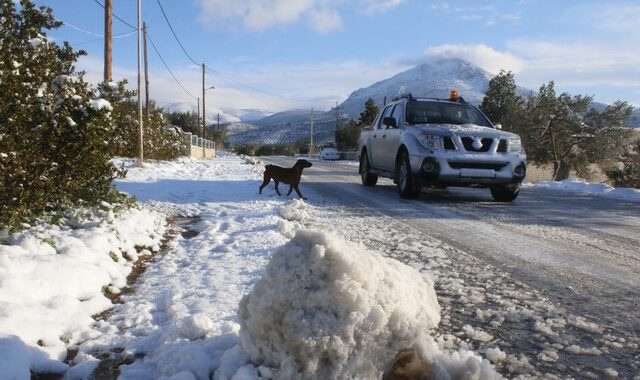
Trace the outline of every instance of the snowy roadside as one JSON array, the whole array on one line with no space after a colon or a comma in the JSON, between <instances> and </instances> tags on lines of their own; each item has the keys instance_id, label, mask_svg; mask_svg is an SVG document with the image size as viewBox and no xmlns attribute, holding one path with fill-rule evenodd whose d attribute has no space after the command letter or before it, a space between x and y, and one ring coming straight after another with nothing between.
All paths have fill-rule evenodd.
<instances>
[{"instance_id":1,"label":"snowy roadside","mask_svg":"<svg viewBox=\"0 0 640 380\"><path fill-rule=\"evenodd\" d=\"M607 198L629 201L636 202L640 202L640 189L626 188L615 188L606 184L598 183L590 183L580 179L568 179L560 181L541 181L533 183L527 182L522 186L529 187L547 189L570 192L575 193L592 196L599 196Z\"/></svg>"},{"instance_id":2,"label":"snowy roadside","mask_svg":"<svg viewBox=\"0 0 640 380\"><path fill-rule=\"evenodd\" d=\"M398 348L414 348L424 370L435 371L436 377L499 378L494 366L504 375L530 377L571 373L589 377L612 374L616 371L603 356L638 349L637 340L625 338L580 316L569 314L505 273L410 228L403 221L372 213L365 208L345 208L310 191L310 203L276 196L271 184L260 197L257 192L263 168L259 160L246 157L224 156L211 161L185 159L169 162L149 162L141 169L124 160L129 176L116 184L119 189L137 197L145 211L136 211L153 217L114 221L119 237L136 243L147 236L148 222L170 216L180 233L151 261L130 294L123 295L116 305L96 296L98 306L83 314L83 328L64 327L75 334L70 340L60 341L62 327L51 333L57 345L53 352L44 352L35 336L18 348L14 337L0 342L0 348L12 353L5 361L27 364L13 366L18 378L28 378L30 367L40 373L64 373L67 379L94 377L133 379L252 379L280 377L289 378L312 374L340 377L348 373L365 377L388 367L389 356ZM68 323L78 319L73 313L88 300L70 291L75 303L51 310L49 314ZM51 306L48 293L33 302L38 308ZM126 266L126 260L114 261L106 252L107 263ZM78 352L67 359L71 369L63 362L68 349ZM638 366L640 357L631 355L624 358ZM299 232L301 228L324 232L314 233ZM381 254L407 265L380 258ZM109 246L99 240L91 246ZM327 282L332 275L340 280ZM90 316L100 313L95 322Z\"/></svg>"},{"instance_id":3,"label":"snowy roadside","mask_svg":"<svg viewBox=\"0 0 640 380\"><path fill-rule=\"evenodd\" d=\"M165 229L164 216L149 210L134 208L115 217L110 205L104 203L99 211L86 210L61 221L60 225L41 224L27 228L20 233L9 236L0 246L0 378L29 378L30 370L41 373L64 372L68 366L62 361L67 357L67 348L99 334L94 328L92 316L113 307L108 294L116 294L127 285L127 278L138 258L158 250Z\"/></svg>"}]
</instances>

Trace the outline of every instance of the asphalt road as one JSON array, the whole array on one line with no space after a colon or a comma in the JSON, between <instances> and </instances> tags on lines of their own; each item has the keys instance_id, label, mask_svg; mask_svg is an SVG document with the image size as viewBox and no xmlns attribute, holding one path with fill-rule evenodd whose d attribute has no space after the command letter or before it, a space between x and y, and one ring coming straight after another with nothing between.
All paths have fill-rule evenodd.
<instances>
[{"instance_id":1,"label":"asphalt road","mask_svg":"<svg viewBox=\"0 0 640 380\"><path fill-rule=\"evenodd\" d=\"M395 186L390 180L383 179L373 188L363 187L355 165L346 163L314 161L314 167L305 170L300 188L304 196L326 198L345 206L367 208L372 215L379 214L407 223L425 235L434 237L495 267L508 272L517 279L538 290L553 302L577 314L586 316L636 339L640 336L640 203L629 202L544 189L524 188L514 203L495 203L487 189L467 189L425 190L417 200L403 200L399 198ZM283 166L292 166L296 159L265 157L264 161ZM284 195L289 186L281 185L281 191Z\"/></svg>"}]
</instances>

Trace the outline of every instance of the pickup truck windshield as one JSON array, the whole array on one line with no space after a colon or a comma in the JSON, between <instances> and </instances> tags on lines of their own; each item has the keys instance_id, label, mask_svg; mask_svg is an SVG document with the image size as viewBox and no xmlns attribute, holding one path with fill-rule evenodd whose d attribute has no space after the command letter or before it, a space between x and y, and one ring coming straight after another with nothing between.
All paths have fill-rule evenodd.
<instances>
[{"instance_id":1,"label":"pickup truck windshield","mask_svg":"<svg viewBox=\"0 0 640 380\"><path fill-rule=\"evenodd\" d=\"M493 128L491 122L479 111L470 105L446 102L426 101L410 101L406 103L406 125L425 124L451 124L455 125L472 124Z\"/></svg>"}]
</instances>

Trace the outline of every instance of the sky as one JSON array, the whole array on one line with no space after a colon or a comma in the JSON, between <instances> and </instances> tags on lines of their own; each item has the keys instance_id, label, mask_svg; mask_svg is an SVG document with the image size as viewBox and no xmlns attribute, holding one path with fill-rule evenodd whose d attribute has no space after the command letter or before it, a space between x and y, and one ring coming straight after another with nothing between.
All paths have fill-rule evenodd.
<instances>
[{"instance_id":1,"label":"sky","mask_svg":"<svg viewBox=\"0 0 640 380\"><path fill-rule=\"evenodd\" d=\"M555 80L557 91L593 95L596 101L610 103L619 98L640 107L640 1L548 0L452 1L402 0L160 0L170 22L188 54L198 63L203 62L207 65L206 85L216 87L205 92L208 117L233 109L258 109L272 112L298 108L328 109L347 98L350 93L436 57L462 58L494 74L501 69L514 71L517 84L535 90L548 81ZM161 105L180 110L195 110L197 97L201 95L201 68L188 58L174 38L156 0L142 0L142 18L148 25L149 35L169 67L187 91L183 90L172 78L153 48L149 46L150 95ZM77 65L94 83L102 80L103 60L104 0L36 0L37 4L50 6L65 25L48 33L57 43L64 40L88 53ZM127 78L132 85L136 84L137 62L137 39L131 28L114 18L113 66L114 79ZM137 21L136 0L113 0L114 14L135 26Z\"/></svg>"}]
</instances>

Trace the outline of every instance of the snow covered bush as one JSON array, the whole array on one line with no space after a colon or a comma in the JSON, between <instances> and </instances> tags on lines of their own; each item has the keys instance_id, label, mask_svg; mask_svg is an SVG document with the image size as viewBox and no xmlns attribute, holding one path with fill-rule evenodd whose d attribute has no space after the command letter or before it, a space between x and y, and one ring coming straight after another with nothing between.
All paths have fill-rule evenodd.
<instances>
[{"instance_id":1,"label":"snow covered bush","mask_svg":"<svg viewBox=\"0 0 640 380\"><path fill-rule=\"evenodd\" d=\"M120 173L109 161L109 141L113 133L109 120L110 104L98 98L98 93L85 82L82 75L75 71L74 64L83 51L75 52L67 42L60 46L46 38L44 30L57 28L62 24L54 18L49 8L38 8L30 1L23 0L19 5L12 1L0 1L0 215L0 226L20 227L22 222L33 220L43 213L79 204L97 204L104 200L112 202L122 198L112 187L111 182Z\"/></svg>"},{"instance_id":2,"label":"snow covered bush","mask_svg":"<svg viewBox=\"0 0 640 380\"><path fill-rule=\"evenodd\" d=\"M240 304L239 315L241 323L241 347L254 363L259 363L275 369L274 377L280 379L315 378L321 379L344 378L380 378L400 350L414 347L440 320L440 311L432 280L400 262L385 258L324 233L299 230L293 239L274 253L263 276ZM242 360L237 359L240 355L232 350L227 354L227 360L242 366ZM223 364L216 374L218 378L230 377L229 368ZM244 366L235 370L249 372L251 368ZM254 370L262 373L266 369L262 366Z\"/></svg>"},{"instance_id":3,"label":"snow covered bush","mask_svg":"<svg viewBox=\"0 0 640 380\"><path fill-rule=\"evenodd\" d=\"M99 85L100 96L109 101L113 109L110 114L112 126L114 131L110 139L110 152L111 156L130 157L136 157L138 146L138 111L135 91L126 90L127 80L117 82L103 83ZM171 126L165 117L163 110L157 107L154 102L150 103L148 113L148 122L144 122L144 157L150 159L166 160L186 155L186 146L180 133L180 128Z\"/></svg>"}]
</instances>

